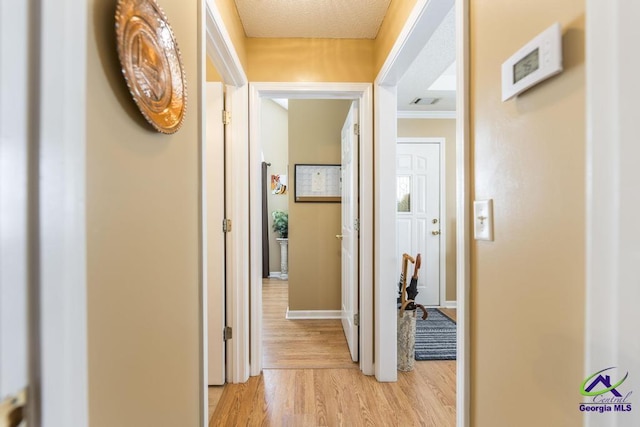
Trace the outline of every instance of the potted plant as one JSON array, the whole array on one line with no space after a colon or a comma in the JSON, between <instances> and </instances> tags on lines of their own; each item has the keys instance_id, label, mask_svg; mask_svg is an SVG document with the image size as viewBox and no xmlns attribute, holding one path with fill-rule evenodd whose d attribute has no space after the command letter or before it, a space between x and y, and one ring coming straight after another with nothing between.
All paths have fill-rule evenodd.
<instances>
[{"instance_id":1,"label":"potted plant","mask_svg":"<svg viewBox=\"0 0 640 427\"><path fill-rule=\"evenodd\" d=\"M280 238L288 238L288 213L284 211L277 210L272 212L273 224L273 230L279 234Z\"/></svg>"}]
</instances>

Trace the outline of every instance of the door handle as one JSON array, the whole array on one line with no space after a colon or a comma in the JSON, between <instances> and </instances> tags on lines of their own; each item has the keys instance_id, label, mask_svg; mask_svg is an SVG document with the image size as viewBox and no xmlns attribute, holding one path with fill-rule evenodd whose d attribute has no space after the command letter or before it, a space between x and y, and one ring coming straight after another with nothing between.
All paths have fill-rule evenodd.
<instances>
[{"instance_id":1,"label":"door handle","mask_svg":"<svg viewBox=\"0 0 640 427\"><path fill-rule=\"evenodd\" d=\"M440 230L434 230L430 233L435 236L440 235Z\"/></svg>"},{"instance_id":2,"label":"door handle","mask_svg":"<svg viewBox=\"0 0 640 427\"><path fill-rule=\"evenodd\" d=\"M339 234L335 235L336 238L340 240L344 239L343 238L343 235L342 234Z\"/></svg>"}]
</instances>

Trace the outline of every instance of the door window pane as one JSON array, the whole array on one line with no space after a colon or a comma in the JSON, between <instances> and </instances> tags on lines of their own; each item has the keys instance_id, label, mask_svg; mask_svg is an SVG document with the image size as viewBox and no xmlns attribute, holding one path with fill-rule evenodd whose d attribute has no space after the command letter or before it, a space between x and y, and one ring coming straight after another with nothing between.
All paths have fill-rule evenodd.
<instances>
[{"instance_id":1,"label":"door window pane","mask_svg":"<svg viewBox=\"0 0 640 427\"><path fill-rule=\"evenodd\" d=\"M411 190L411 176L397 176L397 212L411 212L410 196Z\"/></svg>"}]
</instances>

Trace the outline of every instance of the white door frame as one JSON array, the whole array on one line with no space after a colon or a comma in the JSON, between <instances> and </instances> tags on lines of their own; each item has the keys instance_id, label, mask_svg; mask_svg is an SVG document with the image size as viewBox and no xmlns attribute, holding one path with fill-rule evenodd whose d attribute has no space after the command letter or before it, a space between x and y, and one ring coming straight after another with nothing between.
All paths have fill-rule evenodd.
<instances>
[{"instance_id":1,"label":"white door frame","mask_svg":"<svg viewBox=\"0 0 640 427\"><path fill-rule=\"evenodd\" d=\"M375 343L376 376L380 380L395 381L397 377L395 370L396 356L395 346L387 345L395 340L396 326L396 306L388 301L395 301L395 286L389 285L394 283L396 268L395 245L382 245L381 242L396 241L395 227L387 227L388 223L395 223L395 162L385 162L385 159L394 158L397 138L397 83L436 28L442 17L450 8L451 3L418 0L396 41L375 82L375 179L376 184L375 223L376 242L374 258L380 261L376 264L375 305L377 320L382 326L376 332ZM469 316L470 262L470 198L469 99L469 0L453 0L456 8L456 55L458 79L456 124L457 248L457 364L457 427L467 427L470 422L470 339Z\"/></svg>"},{"instance_id":2,"label":"white door frame","mask_svg":"<svg viewBox=\"0 0 640 427\"><path fill-rule=\"evenodd\" d=\"M440 195L439 199L440 205L439 216L440 242L439 246L440 252L439 269L440 267L439 286L439 306L445 306L446 300L446 241L447 237L446 220L446 152L446 143L445 138L437 137L399 137L396 144L436 144L439 146L440 166Z\"/></svg>"},{"instance_id":3,"label":"white door frame","mask_svg":"<svg viewBox=\"0 0 640 427\"><path fill-rule=\"evenodd\" d=\"M86 173L86 75L87 1L69 0L61 3L35 1L30 8L29 36L31 41L29 58L30 116L30 181L29 191L34 215L29 218L32 234L30 244L31 305L32 326L30 344L37 354L30 361L31 384L40 388L39 393L30 395L29 422L38 425L45 419L47 426L88 426L87 314L86 309Z\"/></svg>"},{"instance_id":4,"label":"white door frame","mask_svg":"<svg viewBox=\"0 0 640 427\"><path fill-rule=\"evenodd\" d=\"M247 382L249 374L249 314L246 308L249 303L249 267L247 261L249 254L248 238L249 234L248 209L249 194L248 177L248 80L220 13L213 0L204 0L201 5L203 23L201 35L206 43L201 44L201 59L200 70L205 76L205 52L212 61L226 86L228 104L225 108L231 113L232 119L225 131L226 145L234 148L225 152L225 161L228 169L234 171L233 176L226 176L226 213L228 218L232 220L232 230L227 237L226 281L227 299L226 311L227 325L233 329L233 338L227 342L227 382L236 383ZM205 365L208 358L205 351L207 343L206 328L206 299L202 299L201 306L202 313L201 350L201 417L204 427L208 423L208 391ZM201 282L201 297L206 296L206 283ZM206 122L201 118L202 127ZM206 109L202 107L202 115ZM203 270L207 266L203 263Z\"/></svg>"},{"instance_id":5,"label":"white door frame","mask_svg":"<svg viewBox=\"0 0 640 427\"><path fill-rule=\"evenodd\" d=\"M585 378L602 369L614 366L637 377L640 372L640 362L637 357L640 347L635 328L640 318L637 308L640 292L637 282L640 271L638 260L640 234L636 214L640 208L640 202L637 196L637 184L640 180L640 172L636 164L640 151L637 141L640 125L637 119L637 100L640 95L640 85L634 75L640 61L632 52L634 41L640 39L640 28L637 24L640 14L638 2L586 0L586 89L587 119L586 123L587 155L586 181L587 187L585 346ZM603 426L640 425L640 415L637 410L629 413L584 414L584 425L592 427ZM630 386L637 387L639 383L637 379Z\"/></svg>"},{"instance_id":6,"label":"white door frame","mask_svg":"<svg viewBox=\"0 0 640 427\"><path fill-rule=\"evenodd\" d=\"M373 171L373 142L372 85L368 83L250 83L250 164L251 210L250 214L251 228L254 232L250 234L251 292L251 375L259 375L262 370L262 284L261 269L262 251L260 230L262 213L261 208L260 178L261 148L261 98L316 99L350 99L359 101L360 145L359 155L360 203L359 207L361 232L359 253L360 261L360 299L359 303L360 323L360 368L365 375L374 374L373 357L373 337L374 333L373 306L373 274L371 258L373 250L373 219L371 207L373 206L373 187L372 183Z\"/></svg>"}]
</instances>

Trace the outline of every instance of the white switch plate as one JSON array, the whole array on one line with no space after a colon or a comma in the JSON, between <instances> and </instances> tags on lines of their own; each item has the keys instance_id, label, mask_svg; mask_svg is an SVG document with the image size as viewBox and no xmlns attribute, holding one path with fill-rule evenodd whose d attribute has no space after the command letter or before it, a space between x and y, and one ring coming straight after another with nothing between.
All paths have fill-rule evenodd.
<instances>
[{"instance_id":1,"label":"white switch plate","mask_svg":"<svg viewBox=\"0 0 640 427\"><path fill-rule=\"evenodd\" d=\"M493 241L493 199L488 200L474 201L473 209L474 215L474 236L475 240L480 240Z\"/></svg>"}]
</instances>

